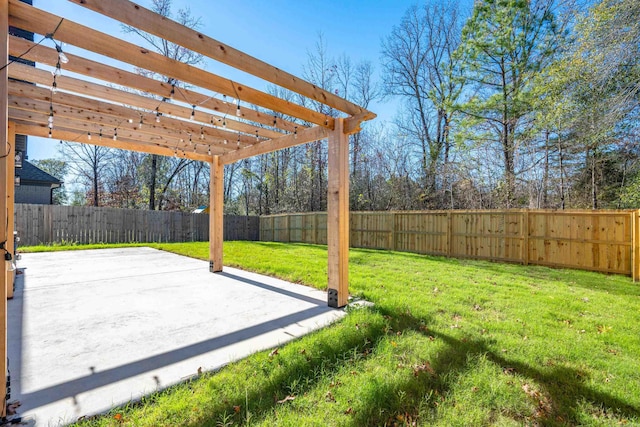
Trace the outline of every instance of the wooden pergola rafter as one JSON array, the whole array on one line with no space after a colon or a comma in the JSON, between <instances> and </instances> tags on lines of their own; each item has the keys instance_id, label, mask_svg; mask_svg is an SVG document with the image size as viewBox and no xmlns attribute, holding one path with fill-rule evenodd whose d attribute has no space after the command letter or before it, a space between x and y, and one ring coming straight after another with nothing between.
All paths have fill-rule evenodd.
<instances>
[{"instance_id":1,"label":"wooden pergola rafter","mask_svg":"<svg viewBox=\"0 0 640 427\"><path fill-rule=\"evenodd\" d=\"M301 105L193 66L184 64L121 39L15 0L0 0L0 58L4 65L0 71L0 175L5 181L0 187L0 225L0 242L8 255L13 245L14 146L16 133L136 151L209 162L211 171L210 206L210 272L222 272L223 214L223 183L224 165L254 156L326 138L329 142L328 219L328 272L329 306L346 306L348 295L349 208L348 203L348 135L360 131L361 122L375 118L375 114L349 101L194 30L155 13L129 0L68 0L73 3L125 24L179 45L253 76L301 95L311 101ZM6 299L12 297L13 275L5 261L0 279L0 372L6 372ZM69 62L61 64L59 50L62 42L89 52L163 76L163 81L143 76L112 65L65 52ZM54 92L52 88L54 77L49 70L9 61L9 55L57 69ZM34 33L38 43L8 34L10 26ZM336 114L327 115L305 106L316 104ZM6 396L6 388L1 385L0 397Z\"/></svg>"}]
</instances>

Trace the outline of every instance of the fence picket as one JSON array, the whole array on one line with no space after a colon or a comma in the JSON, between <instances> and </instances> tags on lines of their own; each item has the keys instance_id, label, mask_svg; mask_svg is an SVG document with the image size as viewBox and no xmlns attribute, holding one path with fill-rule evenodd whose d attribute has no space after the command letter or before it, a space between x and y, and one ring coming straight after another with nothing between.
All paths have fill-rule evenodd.
<instances>
[{"instance_id":1,"label":"fence picket","mask_svg":"<svg viewBox=\"0 0 640 427\"><path fill-rule=\"evenodd\" d=\"M209 222L208 215L177 212L132 210L111 208L99 208L79 206L66 206L15 204L16 229L21 240L20 244L24 246L67 242L80 244L95 243L166 242L205 241L209 240ZM259 240L260 217L225 216L224 240Z\"/></svg>"}]
</instances>

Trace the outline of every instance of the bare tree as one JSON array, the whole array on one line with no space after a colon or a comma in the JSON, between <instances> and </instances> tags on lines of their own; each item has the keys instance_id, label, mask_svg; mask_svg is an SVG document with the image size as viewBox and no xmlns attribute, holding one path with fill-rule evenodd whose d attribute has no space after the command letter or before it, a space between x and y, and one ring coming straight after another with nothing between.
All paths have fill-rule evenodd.
<instances>
[{"instance_id":1,"label":"bare tree","mask_svg":"<svg viewBox=\"0 0 640 427\"><path fill-rule=\"evenodd\" d=\"M463 87L462 81L455 76L458 64L454 53L459 45L461 37L461 20L457 2L443 3L430 2L421 7L415 6L408 9L400 24L394 27L391 33L382 44L382 59L385 72L384 80L386 94L393 96L400 96L405 102L405 111L399 124L402 134L419 144L420 167L426 200L434 198L437 190L437 182L436 178L439 166L448 164L449 152L451 145L450 129L455 110L453 106L457 100Z\"/></svg>"},{"instance_id":2,"label":"bare tree","mask_svg":"<svg viewBox=\"0 0 640 427\"><path fill-rule=\"evenodd\" d=\"M106 147L68 142L64 142L61 146L60 150L63 158L68 159L70 171L80 178L82 182L89 190L92 200L92 205L97 207L101 205L100 201L105 175L111 163L113 156L113 151Z\"/></svg>"},{"instance_id":3,"label":"bare tree","mask_svg":"<svg viewBox=\"0 0 640 427\"><path fill-rule=\"evenodd\" d=\"M167 57L186 64L195 65L203 61L203 55L171 42L140 30L134 27L123 25L122 29L127 33L136 34L148 43L158 52ZM175 169L168 174L159 194L156 194L158 189L158 155L151 154L149 165L150 171L148 175L149 197L149 209L154 210L161 207L168 186L175 177L185 166L185 162L175 162ZM202 25L201 18L193 16L189 8L177 10L175 18L177 22L195 30ZM172 0L152 0L151 10L167 18L173 18L172 7ZM147 77L158 79L180 86L180 83L170 76L161 76L143 69L137 69L138 73ZM160 198L156 205L156 197Z\"/></svg>"}]
</instances>

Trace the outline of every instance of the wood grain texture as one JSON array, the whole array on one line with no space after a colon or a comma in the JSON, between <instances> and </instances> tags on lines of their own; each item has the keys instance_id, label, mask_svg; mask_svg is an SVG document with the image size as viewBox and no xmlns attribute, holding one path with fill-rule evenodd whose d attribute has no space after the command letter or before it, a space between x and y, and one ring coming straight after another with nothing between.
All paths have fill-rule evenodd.
<instances>
[{"instance_id":1,"label":"wood grain texture","mask_svg":"<svg viewBox=\"0 0 640 427\"><path fill-rule=\"evenodd\" d=\"M512 210L500 211L460 211L395 212L350 212L350 241L352 247L403 251L433 255L580 269L599 272L623 274L635 277L640 274L640 213L635 210L595 211ZM306 213L261 217L261 240L283 241L285 235L293 242L324 244L327 234L320 224L327 221L327 213Z\"/></svg>"}]
</instances>

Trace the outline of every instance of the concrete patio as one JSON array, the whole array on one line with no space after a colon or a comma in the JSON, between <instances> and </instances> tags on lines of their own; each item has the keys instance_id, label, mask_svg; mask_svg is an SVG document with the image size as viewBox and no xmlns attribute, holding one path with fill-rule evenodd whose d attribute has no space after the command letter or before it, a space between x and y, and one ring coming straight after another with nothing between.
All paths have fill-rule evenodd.
<instances>
[{"instance_id":1,"label":"concrete patio","mask_svg":"<svg viewBox=\"0 0 640 427\"><path fill-rule=\"evenodd\" d=\"M24 273L18 276L15 297L8 302L8 351L11 376L11 400L22 400L20 414L35 421L37 426L57 426L77 420L81 416L94 414L197 375L198 370L212 370L260 350L277 346L337 320L345 312L327 307L326 293L303 286L226 267L223 273L211 274L207 262L147 248L114 249L25 254L19 264Z\"/></svg>"}]
</instances>

